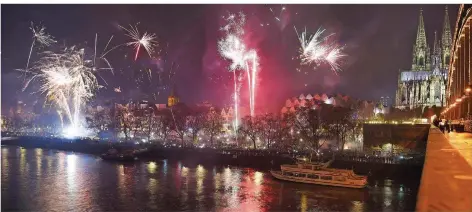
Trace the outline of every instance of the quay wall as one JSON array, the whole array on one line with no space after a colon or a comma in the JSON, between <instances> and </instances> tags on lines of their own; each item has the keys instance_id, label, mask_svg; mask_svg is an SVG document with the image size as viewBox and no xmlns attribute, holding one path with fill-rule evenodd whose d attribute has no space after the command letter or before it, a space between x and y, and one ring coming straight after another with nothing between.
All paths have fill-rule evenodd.
<instances>
[{"instance_id":1,"label":"quay wall","mask_svg":"<svg viewBox=\"0 0 472 212\"><path fill-rule=\"evenodd\" d=\"M403 146L409 148L420 150L425 150L430 126L429 124L363 124L363 143L364 149L374 146L381 146L388 143Z\"/></svg>"}]
</instances>

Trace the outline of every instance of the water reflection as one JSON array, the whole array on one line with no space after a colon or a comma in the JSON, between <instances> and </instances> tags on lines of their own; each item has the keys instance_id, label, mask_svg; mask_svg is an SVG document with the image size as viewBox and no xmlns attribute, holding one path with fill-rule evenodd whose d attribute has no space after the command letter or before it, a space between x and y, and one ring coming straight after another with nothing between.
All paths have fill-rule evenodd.
<instances>
[{"instance_id":1,"label":"water reflection","mask_svg":"<svg viewBox=\"0 0 472 212\"><path fill-rule=\"evenodd\" d=\"M306 212L308 208L307 201L307 197L306 193L302 193L301 195L300 204L300 211L305 212Z\"/></svg>"},{"instance_id":2,"label":"water reflection","mask_svg":"<svg viewBox=\"0 0 472 212\"><path fill-rule=\"evenodd\" d=\"M9 159L8 161L9 153L9 148L3 147L2 146L1 153L1 165L2 163L1 169L1 173L2 179L4 178L8 178L9 172Z\"/></svg>"},{"instance_id":3,"label":"water reflection","mask_svg":"<svg viewBox=\"0 0 472 212\"><path fill-rule=\"evenodd\" d=\"M147 203L148 207L154 210L158 209L157 208L156 206L157 204L156 199L156 195L158 191L158 181L155 179L153 178L149 179L149 180L147 188L149 193L149 202Z\"/></svg>"},{"instance_id":4,"label":"water reflection","mask_svg":"<svg viewBox=\"0 0 472 212\"><path fill-rule=\"evenodd\" d=\"M203 167L204 166L198 165L196 172L197 188L197 195L200 196L203 190L203 181L205 177L206 171Z\"/></svg>"},{"instance_id":5,"label":"water reflection","mask_svg":"<svg viewBox=\"0 0 472 212\"><path fill-rule=\"evenodd\" d=\"M46 151L35 149L26 150L2 147L2 210L45 211L68 211L72 210L93 211L116 211L120 210L133 211L176 211L180 210L199 211L322 211L371 211L392 210L414 210L416 190L408 184L379 179L372 180L370 189L349 189L284 182L273 179L269 172L250 169L184 164L180 162L164 160L145 163L141 162L129 164L112 163L96 159L94 156L54 151Z\"/></svg>"},{"instance_id":6,"label":"water reflection","mask_svg":"<svg viewBox=\"0 0 472 212\"><path fill-rule=\"evenodd\" d=\"M167 160L163 160L163 172L166 176L167 174Z\"/></svg>"},{"instance_id":7,"label":"water reflection","mask_svg":"<svg viewBox=\"0 0 472 212\"><path fill-rule=\"evenodd\" d=\"M27 153L26 149L22 148L19 149L20 159L20 177L23 179L25 176L26 171L27 173L28 166L27 168L27 163L26 159Z\"/></svg>"},{"instance_id":8,"label":"water reflection","mask_svg":"<svg viewBox=\"0 0 472 212\"><path fill-rule=\"evenodd\" d=\"M37 148L35 149L36 157L36 173L39 177L40 176L42 172L41 170L42 164L42 160L43 150L39 148Z\"/></svg>"},{"instance_id":9,"label":"water reflection","mask_svg":"<svg viewBox=\"0 0 472 212\"><path fill-rule=\"evenodd\" d=\"M124 165L120 164L118 165L117 166L118 185L118 193L121 201L125 200L126 196L125 176L124 171Z\"/></svg>"},{"instance_id":10,"label":"water reflection","mask_svg":"<svg viewBox=\"0 0 472 212\"><path fill-rule=\"evenodd\" d=\"M354 201L353 200L352 205L351 211L356 212L360 212L365 211L364 208L364 203L363 203L360 201Z\"/></svg>"},{"instance_id":11,"label":"water reflection","mask_svg":"<svg viewBox=\"0 0 472 212\"><path fill-rule=\"evenodd\" d=\"M67 180L67 186L69 193L70 194L75 193L77 186L77 182L78 180L76 176L76 164L77 156L72 154L71 155L67 155L67 166L66 170Z\"/></svg>"}]
</instances>

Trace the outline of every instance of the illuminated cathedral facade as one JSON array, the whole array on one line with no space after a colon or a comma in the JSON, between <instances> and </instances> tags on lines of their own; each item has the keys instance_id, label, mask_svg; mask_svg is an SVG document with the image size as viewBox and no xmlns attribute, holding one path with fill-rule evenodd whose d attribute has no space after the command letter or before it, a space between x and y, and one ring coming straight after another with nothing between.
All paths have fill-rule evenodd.
<instances>
[{"instance_id":1,"label":"illuminated cathedral facade","mask_svg":"<svg viewBox=\"0 0 472 212\"><path fill-rule=\"evenodd\" d=\"M439 40L436 31L434 34L434 41L432 50L427 42L422 10L420 10L419 20L417 34L415 43L413 47L412 62L411 70L399 70L398 85L396 93L396 99L395 104L397 108L406 109L422 108L435 106L440 107L444 106L446 102L446 93L447 76L450 58L450 54L452 41L450 27L448 12L446 7L441 39Z\"/></svg>"}]
</instances>

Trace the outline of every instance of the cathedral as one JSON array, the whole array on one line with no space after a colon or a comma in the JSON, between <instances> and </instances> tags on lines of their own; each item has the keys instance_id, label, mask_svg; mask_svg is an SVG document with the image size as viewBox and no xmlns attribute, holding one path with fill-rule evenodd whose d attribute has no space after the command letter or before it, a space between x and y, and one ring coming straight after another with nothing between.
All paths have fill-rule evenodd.
<instances>
[{"instance_id":1,"label":"cathedral","mask_svg":"<svg viewBox=\"0 0 472 212\"><path fill-rule=\"evenodd\" d=\"M446 93L447 76L450 58L450 54L452 41L447 6L446 9L441 37L440 41L436 32L434 34L434 41L432 51L427 41L422 11L420 10L418 29L415 43L413 47L412 62L411 70L399 70L398 85L396 93L396 99L395 104L397 108L404 109L409 109L430 107L434 106L441 107L446 104Z\"/></svg>"}]
</instances>

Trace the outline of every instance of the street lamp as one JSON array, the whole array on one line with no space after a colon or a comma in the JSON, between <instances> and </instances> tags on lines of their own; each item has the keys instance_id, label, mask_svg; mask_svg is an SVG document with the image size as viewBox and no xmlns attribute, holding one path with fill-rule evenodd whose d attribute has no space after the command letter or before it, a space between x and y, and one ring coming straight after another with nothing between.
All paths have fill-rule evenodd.
<instances>
[{"instance_id":1,"label":"street lamp","mask_svg":"<svg viewBox=\"0 0 472 212\"><path fill-rule=\"evenodd\" d=\"M468 85L465 89L465 91L467 94L471 92L472 90L472 86L470 85Z\"/></svg>"}]
</instances>

